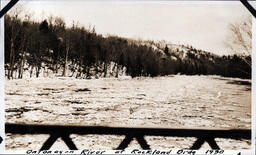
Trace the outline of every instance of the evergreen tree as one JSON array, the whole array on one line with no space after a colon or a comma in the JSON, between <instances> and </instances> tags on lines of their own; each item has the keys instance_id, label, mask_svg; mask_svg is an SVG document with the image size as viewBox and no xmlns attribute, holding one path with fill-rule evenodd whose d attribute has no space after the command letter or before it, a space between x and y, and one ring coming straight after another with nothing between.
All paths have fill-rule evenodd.
<instances>
[{"instance_id":1,"label":"evergreen tree","mask_svg":"<svg viewBox=\"0 0 256 155\"><path fill-rule=\"evenodd\" d=\"M167 45L166 44L164 51L164 53L168 56L170 56L169 51L169 49Z\"/></svg>"}]
</instances>

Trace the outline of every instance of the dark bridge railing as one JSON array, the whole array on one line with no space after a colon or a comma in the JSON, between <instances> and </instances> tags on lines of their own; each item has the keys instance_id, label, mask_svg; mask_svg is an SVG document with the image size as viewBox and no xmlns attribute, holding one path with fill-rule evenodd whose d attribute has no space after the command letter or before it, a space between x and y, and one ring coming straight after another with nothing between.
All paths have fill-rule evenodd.
<instances>
[{"instance_id":1,"label":"dark bridge railing","mask_svg":"<svg viewBox=\"0 0 256 155\"><path fill-rule=\"evenodd\" d=\"M200 148L204 142L208 143L212 149L220 149L215 140L215 138L227 138L240 140L241 139L251 139L251 130L245 129L185 129L163 128L157 128L123 127L116 127L94 126L84 126L68 125L70 126L62 125L46 125L24 124L5 124L5 132L15 134L50 134L50 137L46 140L40 150L46 150L50 149L57 139L60 138L64 141L71 150L77 150L77 148L70 137L70 134L86 135L87 134L110 135L125 135L125 139L121 143L116 149L121 150L125 149L132 140L136 139L142 148L142 149L149 150L150 148L143 136L161 136L168 137L166 136L177 137L194 137L198 139L194 143L190 148L195 150Z\"/></svg>"}]
</instances>

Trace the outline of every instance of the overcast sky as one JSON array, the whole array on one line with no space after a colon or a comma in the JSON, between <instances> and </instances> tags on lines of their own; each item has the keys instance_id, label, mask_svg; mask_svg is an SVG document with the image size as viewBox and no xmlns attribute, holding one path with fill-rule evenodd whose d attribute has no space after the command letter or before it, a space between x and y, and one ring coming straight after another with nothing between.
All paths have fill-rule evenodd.
<instances>
[{"instance_id":1,"label":"overcast sky","mask_svg":"<svg viewBox=\"0 0 256 155\"><path fill-rule=\"evenodd\" d=\"M86 27L90 25L95 26L97 32L103 34L113 34L124 37L157 40L165 40L169 42L181 44L189 44L197 48L220 54L228 51L223 42L227 39L228 27L229 23L239 22L243 18L249 16L249 11L239 2L212 2L208 3L198 2L150 2L142 1L144 2L132 1L128 2L112 1L105 2L99 1L95 2L91 1L60 1L27 1L23 2L27 11L33 13L35 19L40 20L51 15L63 17L68 25L71 25L72 21L78 22Z\"/></svg>"}]
</instances>

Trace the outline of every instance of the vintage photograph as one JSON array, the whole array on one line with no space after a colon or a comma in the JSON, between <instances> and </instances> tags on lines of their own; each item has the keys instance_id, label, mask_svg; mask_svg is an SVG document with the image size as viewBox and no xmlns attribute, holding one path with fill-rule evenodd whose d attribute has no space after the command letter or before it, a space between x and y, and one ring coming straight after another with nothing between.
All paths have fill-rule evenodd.
<instances>
[{"instance_id":1,"label":"vintage photograph","mask_svg":"<svg viewBox=\"0 0 256 155\"><path fill-rule=\"evenodd\" d=\"M44 150L53 149L76 150L91 149L95 150L152 149L166 150L175 149L195 149L251 150L251 113L252 27L252 14L239 2L207 2L135 1L20 1L4 17L4 44L5 50L4 57L5 89L5 150Z\"/></svg>"}]
</instances>

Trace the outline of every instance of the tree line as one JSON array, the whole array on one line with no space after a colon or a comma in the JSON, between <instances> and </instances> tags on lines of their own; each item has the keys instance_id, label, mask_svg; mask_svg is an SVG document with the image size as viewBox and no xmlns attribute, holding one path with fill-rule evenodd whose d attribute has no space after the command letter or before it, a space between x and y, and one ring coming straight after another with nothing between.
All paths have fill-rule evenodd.
<instances>
[{"instance_id":1,"label":"tree line","mask_svg":"<svg viewBox=\"0 0 256 155\"><path fill-rule=\"evenodd\" d=\"M251 78L251 68L246 64L244 60L251 60L250 56L245 57L236 55L228 56L220 56L196 49L191 46L180 45L182 50L173 48L167 45L163 47L156 42L152 41L141 41L129 39L111 35L105 36L96 33L95 27L87 28L73 22L72 27L68 27L62 18L52 16L40 22L35 22L28 16L21 18L17 15L5 15L5 74L8 79L19 78L23 78L25 73L29 73L29 77L35 77L52 75L65 76L72 76L78 78L105 77L111 76L116 77L122 74L128 75L132 77L145 76L161 76L180 73L181 74L193 75L198 74L209 75L213 74L230 77Z\"/></svg>"}]
</instances>

